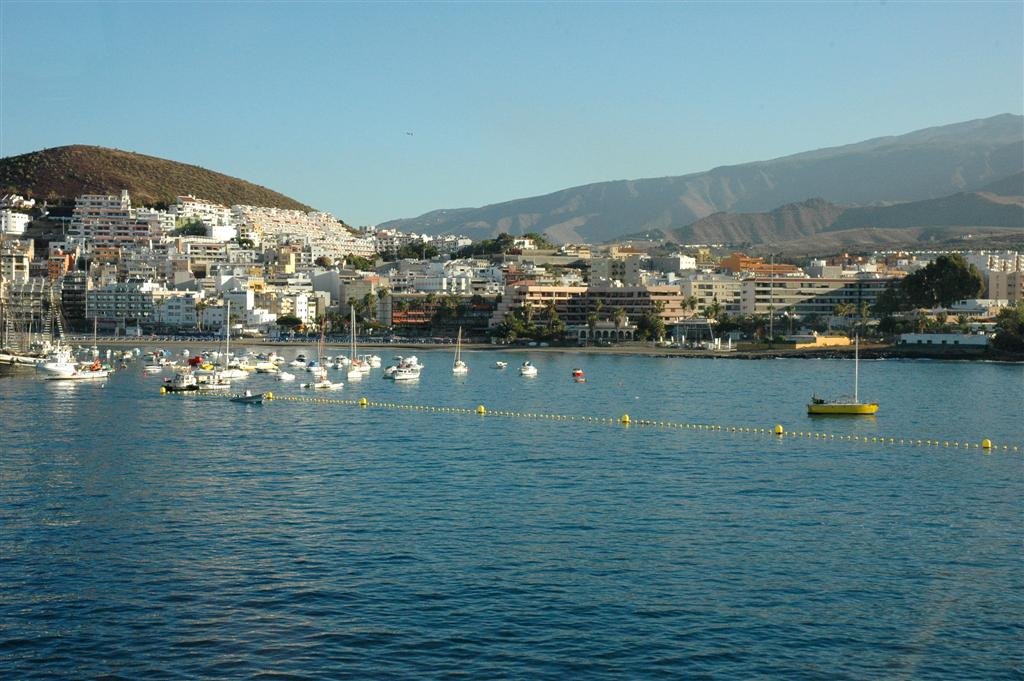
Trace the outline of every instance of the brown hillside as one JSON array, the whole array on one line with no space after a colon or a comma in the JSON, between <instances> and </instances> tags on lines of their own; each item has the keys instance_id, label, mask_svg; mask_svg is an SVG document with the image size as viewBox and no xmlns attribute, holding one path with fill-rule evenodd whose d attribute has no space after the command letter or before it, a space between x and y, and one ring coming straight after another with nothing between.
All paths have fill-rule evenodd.
<instances>
[{"instance_id":1,"label":"brown hillside","mask_svg":"<svg viewBox=\"0 0 1024 681\"><path fill-rule=\"evenodd\" d=\"M92 193L115 193L128 189L134 205L153 205L173 203L176 196L189 194L225 205L243 204L309 211L310 207L267 188L196 166L131 152L94 146L74 145L48 149L0 159L0 192L15 192L54 204L69 204L77 195Z\"/></svg>"},{"instance_id":2,"label":"brown hillside","mask_svg":"<svg viewBox=\"0 0 1024 681\"><path fill-rule=\"evenodd\" d=\"M844 208L820 199L811 199L803 202L785 205L767 213L745 213L739 214L717 213L699 220L688 226L675 231L674 238L678 241L686 243L728 243L747 242L760 243L801 238L813 235L829 227L844 212Z\"/></svg>"}]
</instances>

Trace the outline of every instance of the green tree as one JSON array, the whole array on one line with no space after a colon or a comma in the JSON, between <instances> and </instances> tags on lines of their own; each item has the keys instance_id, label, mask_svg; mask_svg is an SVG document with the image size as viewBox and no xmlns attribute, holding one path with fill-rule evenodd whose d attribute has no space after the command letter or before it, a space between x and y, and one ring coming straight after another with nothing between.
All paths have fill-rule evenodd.
<instances>
[{"instance_id":1,"label":"green tree","mask_svg":"<svg viewBox=\"0 0 1024 681\"><path fill-rule=\"evenodd\" d=\"M665 333L665 326L663 320L656 314L652 313L648 313L641 316L637 323L637 335L640 340L658 340L664 337Z\"/></svg>"},{"instance_id":2,"label":"green tree","mask_svg":"<svg viewBox=\"0 0 1024 681\"><path fill-rule=\"evenodd\" d=\"M345 259L349 268L366 271L373 270L375 266L375 261L364 257L352 254L348 254Z\"/></svg>"},{"instance_id":3,"label":"green tree","mask_svg":"<svg viewBox=\"0 0 1024 681\"><path fill-rule=\"evenodd\" d=\"M1024 301L1018 301L1015 305L1003 309L996 315L996 332L993 342L993 346L1004 351L1024 353Z\"/></svg>"},{"instance_id":4,"label":"green tree","mask_svg":"<svg viewBox=\"0 0 1024 681\"><path fill-rule=\"evenodd\" d=\"M327 268L333 267L334 263L332 259L325 255L319 257L315 259L314 264L320 267Z\"/></svg>"},{"instance_id":5,"label":"green tree","mask_svg":"<svg viewBox=\"0 0 1024 681\"><path fill-rule=\"evenodd\" d=\"M909 275L902 280L900 287L911 306L929 308L937 306L948 307L958 300L977 297L984 288L984 280L975 266L967 263L961 254L940 255L932 263Z\"/></svg>"},{"instance_id":6,"label":"green tree","mask_svg":"<svg viewBox=\"0 0 1024 681\"><path fill-rule=\"evenodd\" d=\"M528 232L523 234L523 237L532 239L537 249L544 250L552 250L555 248L553 244L547 240L544 236L536 232Z\"/></svg>"},{"instance_id":7,"label":"green tree","mask_svg":"<svg viewBox=\"0 0 1024 681\"><path fill-rule=\"evenodd\" d=\"M616 307L613 312L612 317L613 320L617 329L621 328L624 324L626 320L627 316L625 310L621 307Z\"/></svg>"},{"instance_id":8,"label":"green tree","mask_svg":"<svg viewBox=\"0 0 1024 681\"><path fill-rule=\"evenodd\" d=\"M598 320L596 313L589 313L586 318L589 331L588 336L589 340L593 340L597 322Z\"/></svg>"},{"instance_id":9,"label":"green tree","mask_svg":"<svg viewBox=\"0 0 1024 681\"><path fill-rule=\"evenodd\" d=\"M290 315L282 315L277 318L276 323L279 327L293 331L302 325L302 321L297 316L288 314Z\"/></svg>"},{"instance_id":10,"label":"green tree","mask_svg":"<svg viewBox=\"0 0 1024 681\"><path fill-rule=\"evenodd\" d=\"M856 308L851 303L838 303L834 309L834 315L839 317L846 318L852 316Z\"/></svg>"},{"instance_id":11,"label":"green tree","mask_svg":"<svg viewBox=\"0 0 1024 681\"><path fill-rule=\"evenodd\" d=\"M873 310L875 315L881 318L890 316L909 307L902 290L901 286L894 284L890 284L877 296L875 305Z\"/></svg>"},{"instance_id":12,"label":"green tree","mask_svg":"<svg viewBox=\"0 0 1024 681\"><path fill-rule=\"evenodd\" d=\"M171 233L172 236L207 236L207 227L201 220L197 219L188 220L179 218L176 227Z\"/></svg>"},{"instance_id":13,"label":"green tree","mask_svg":"<svg viewBox=\"0 0 1024 681\"><path fill-rule=\"evenodd\" d=\"M401 247L396 254L396 259L412 259L417 260L422 259L426 260L436 258L439 254L437 247L432 244L422 242L407 244Z\"/></svg>"}]
</instances>

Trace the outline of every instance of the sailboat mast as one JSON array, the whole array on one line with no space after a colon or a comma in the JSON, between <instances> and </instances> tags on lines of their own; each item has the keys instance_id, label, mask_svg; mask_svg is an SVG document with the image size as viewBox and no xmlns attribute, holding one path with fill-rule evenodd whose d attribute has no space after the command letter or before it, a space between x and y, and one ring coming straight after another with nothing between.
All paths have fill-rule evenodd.
<instances>
[{"instance_id":1,"label":"sailboat mast","mask_svg":"<svg viewBox=\"0 0 1024 681\"><path fill-rule=\"evenodd\" d=\"M230 354L230 301L229 298L226 302L225 336L225 356L223 364L226 368L228 363Z\"/></svg>"},{"instance_id":2,"label":"sailboat mast","mask_svg":"<svg viewBox=\"0 0 1024 681\"><path fill-rule=\"evenodd\" d=\"M855 338L855 379L854 402L859 404L859 334Z\"/></svg>"},{"instance_id":3,"label":"sailboat mast","mask_svg":"<svg viewBox=\"0 0 1024 681\"><path fill-rule=\"evenodd\" d=\"M356 357L356 342L355 338L356 334L356 323L355 306L351 304L350 309L350 360L355 361Z\"/></svg>"}]
</instances>

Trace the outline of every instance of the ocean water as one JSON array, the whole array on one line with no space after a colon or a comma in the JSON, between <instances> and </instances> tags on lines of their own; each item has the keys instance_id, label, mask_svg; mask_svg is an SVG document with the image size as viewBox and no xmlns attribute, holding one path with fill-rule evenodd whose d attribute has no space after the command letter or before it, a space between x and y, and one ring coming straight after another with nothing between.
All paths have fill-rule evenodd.
<instances>
[{"instance_id":1,"label":"ocean water","mask_svg":"<svg viewBox=\"0 0 1024 681\"><path fill-rule=\"evenodd\" d=\"M380 372L324 397L539 413L659 420L901 438L996 442L996 450L907 446L528 418L494 417L280 400L253 407L215 398L158 394L160 378L143 376L137 364L96 385L0 377L0 678L688 678L1020 678L1024 671L1024 453L1000 448L1024 445L1024 365L862 360L861 396L882 404L877 418L810 418L804 412L808 395L850 392L854 363L840 360L711 360L468 352L469 376L452 377L450 352L426 351L423 378L411 386L380 380ZM238 385L299 396L300 388L255 375ZM540 368L537 379L521 379L514 369L527 356ZM576 365L587 371L586 384L569 379ZM490 368L496 358L510 361L506 371Z\"/></svg>"}]
</instances>

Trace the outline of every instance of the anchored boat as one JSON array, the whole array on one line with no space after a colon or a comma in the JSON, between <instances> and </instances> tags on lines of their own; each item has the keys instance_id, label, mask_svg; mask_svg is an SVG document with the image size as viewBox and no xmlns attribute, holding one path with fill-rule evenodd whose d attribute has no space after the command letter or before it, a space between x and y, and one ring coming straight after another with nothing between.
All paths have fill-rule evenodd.
<instances>
[{"instance_id":1,"label":"anchored boat","mask_svg":"<svg viewBox=\"0 0 1024 681\"><path fill-rule=\"evenodd\" d=\"M829 400L813 395L811 401L807 406L808 414L817 415L874 415L880 407L877 403L860 403L859 398L859 337L855 337L854 394L852 398L844 397L833 400Z\"/></svg>"}]
</instances>

